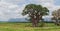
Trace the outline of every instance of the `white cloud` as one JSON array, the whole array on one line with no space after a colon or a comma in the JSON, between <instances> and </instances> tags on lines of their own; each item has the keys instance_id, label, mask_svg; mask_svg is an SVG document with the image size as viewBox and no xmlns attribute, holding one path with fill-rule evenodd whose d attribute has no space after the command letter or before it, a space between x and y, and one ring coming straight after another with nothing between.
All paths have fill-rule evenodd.
<instances>
[{"instance_id":1,"label":"white cloud","mask_svg":"<svg viewBox=\"0 0 60 31\"><path fill-rule=\"evenodd\" d=\"M0 0L8 3L11 3L16 4L25 2L27 0Z\"/></svg>"},{"instance_id":2,"label":"white cloud","mask_svg":"<svg viewBox=\"0 0 60 31\"><path fill-rule=\"evenodd\" d=\"M54 4L55 2L54 1L56 0L43 0L41 1L42 3L41 4L46 7L50 9L49 10L53 11L59 9L60 7L60 6L58 6Z\"/></svg>"},{"instance_id":3,"label":"white cloud","mask_svg":"<svg viewBox=\"0 0 60 31\"><path fill-rule=\"evenodd\" d=\"M11 18L22 18L23 16L21 14L22 11L20 10L24 10L22 9L26 6L22 5L21 7L15 4L9 3L2 1L0 3L0 20L2 21L6 21Z\"/></svg>"}]
</instances>

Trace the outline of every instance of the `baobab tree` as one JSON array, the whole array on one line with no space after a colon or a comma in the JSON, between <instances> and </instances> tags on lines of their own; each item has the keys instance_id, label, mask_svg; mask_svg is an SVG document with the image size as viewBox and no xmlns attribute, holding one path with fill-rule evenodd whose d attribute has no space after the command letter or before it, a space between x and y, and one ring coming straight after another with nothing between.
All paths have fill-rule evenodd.
<instances>
[{"instance_id":1,"label":"baobab tree","mask_svg":"<svg viewBox=\"0 0 60 31\"><path fill-rule=\"evenodd\" d=\"M42 17L42 16L47 15L48 15L49 10L45 7L43 7L40 5L33 4L30 4L26 5L26 6L23 11L22 14L23 15L27 15L28 14L32 22L33 27L37 27L39 22L40 19L41 21Z\"/></svg>"}]
</instances>

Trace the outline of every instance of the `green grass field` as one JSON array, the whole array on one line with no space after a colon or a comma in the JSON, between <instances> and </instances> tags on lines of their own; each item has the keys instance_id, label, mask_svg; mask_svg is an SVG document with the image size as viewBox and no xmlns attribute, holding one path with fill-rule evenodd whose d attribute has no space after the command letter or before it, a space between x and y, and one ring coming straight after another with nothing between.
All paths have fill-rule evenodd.
<instances>
[{"instance_id":1,"label":"green grass field","mask_svg":"<svg viewBox=\"0 0 60 31\"><path fill-rule=\"evenodd\" d=\"M44 24L45 27L29 27L32 26L31 23L0 23L0 31L60 31L60 26L57 26L52 23L45 23L45 26Z\"/></svg>"}]
</instances>

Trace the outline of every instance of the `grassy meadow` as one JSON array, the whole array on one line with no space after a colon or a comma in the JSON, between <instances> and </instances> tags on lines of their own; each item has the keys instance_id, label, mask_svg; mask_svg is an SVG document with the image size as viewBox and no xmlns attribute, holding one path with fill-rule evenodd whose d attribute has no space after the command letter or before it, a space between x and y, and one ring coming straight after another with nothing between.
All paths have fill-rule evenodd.
<instances>
[{"instance_id":1,"label":"grassy meadow","mask_svg":"<svg viewBox=\"0 0 60 31\"><path fill-rule=\"evenodd\" d=\"M46 23L45 22L44 27L30 27L32 26L31 23L12 23L8 22L10 23L6 22L8 23L3 22L5 23L0 23L0 31L60 31L60 26L57 26L52 23ZM40 24L40 23L39 22L39 24Z\"/></svg>"}]
</instances>

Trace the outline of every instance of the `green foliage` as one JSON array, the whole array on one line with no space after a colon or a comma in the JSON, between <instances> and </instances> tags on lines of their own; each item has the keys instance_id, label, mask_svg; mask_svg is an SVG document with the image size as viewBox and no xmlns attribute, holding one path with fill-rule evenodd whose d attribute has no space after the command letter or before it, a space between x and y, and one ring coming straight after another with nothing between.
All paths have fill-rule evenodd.
<instances>
[{"instance_id":1,"label":"green foliage","mask_svg":"<svg viewBox=\"0 0 60 31\"><path fill-rule=\"evenodd\" d=\"M25 15L30 13L28 12L32 12L30 14L32 13L35 14L39 12L39 13L43 15L47 15L49 11L46 7L42 7L41 5L31 4L30 4L26 5L26 7L24 9L22 14ZM36 12L35 13L35 11L36 11Z\"/></svg>"}]
</instances>

